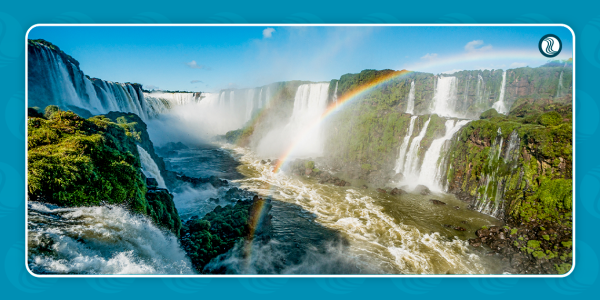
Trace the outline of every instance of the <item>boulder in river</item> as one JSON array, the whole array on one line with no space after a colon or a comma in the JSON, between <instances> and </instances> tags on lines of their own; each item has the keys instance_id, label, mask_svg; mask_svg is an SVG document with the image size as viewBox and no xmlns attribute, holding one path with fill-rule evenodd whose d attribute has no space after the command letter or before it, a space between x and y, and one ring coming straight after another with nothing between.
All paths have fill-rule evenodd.
<instances>
[{"instance_id":1,"label":"boulder in river","mask_svg":"<svg viewBox=\"0 0 600 300\"><path fill-rule=\"evenodd\" d=\"M446 203L439 200L433 199L428 200L435 205L446 205Z\"/></svg>"},{"instance_id":2,"label":"boulder in river","mask_svg":"<svg viewBox=\"0 0 600 300\"><path fill-rule=\"evenodd\" d=\"M418 185L415 189L414 191L417 193L420 193L422 195L427 195L431 193L430 189L427 187L423 185Z\"/></svg>"},{"instance_id":3,"label":"boulder in river","mask_svg":"<svg viewBox=\"0 0 600 300\"><path fill-rule=\"evenodd\" d=\"M393 188L390 192L391 195L401 195L407 193L403 190L398 188Z\"/></svg>"}]
</instances>

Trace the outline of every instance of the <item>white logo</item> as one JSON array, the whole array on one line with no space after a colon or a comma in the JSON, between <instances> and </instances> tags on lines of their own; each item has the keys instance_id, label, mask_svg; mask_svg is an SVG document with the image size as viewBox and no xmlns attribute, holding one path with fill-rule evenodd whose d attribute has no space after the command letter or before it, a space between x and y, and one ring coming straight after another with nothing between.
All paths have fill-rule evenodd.
<instances>
[{"instance_id":1,"label":"white logo","mask_svg":"<svg viewBox=\"0 0 600 300\"><path fill-rule=\"evenodd\" d=\"M554 57L558 55L561 51L562 49L562 43L560 39L557 35L552 34L548 34L541 38L539 42L539 49L542 55L546 56L547 57Z\"/></svg>"}]
</instances>

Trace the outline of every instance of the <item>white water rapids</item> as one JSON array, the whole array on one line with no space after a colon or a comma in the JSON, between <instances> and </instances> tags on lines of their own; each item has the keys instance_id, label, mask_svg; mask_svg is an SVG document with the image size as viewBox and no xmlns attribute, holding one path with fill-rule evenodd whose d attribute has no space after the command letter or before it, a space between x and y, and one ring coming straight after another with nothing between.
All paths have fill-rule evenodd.
<instances>
[{"instance_id":1,"label":"white water rapids","mask_svg":"<svg viewBox=\"0 0 600 300\"><path fill-rule=\"evenodd\" d=\"M271 166L259 163L261 159L248 149L224 145L238 157L243 166L240 169L246 178L235 181L243 187L263 195L269 195L277 200L297 205L316 216L315 222L327 228L341 233L350 245L341 252L337 251L329 252L328 256L313 259L306 263L314 265L309 270L320 270L318 265L330 260L336 260L338 255L343 256L346 263L350 263L367 273L442 274L472 274L493 272L495 263L482 258L479 254L473 252L466 241L458 238L446 237L437 230L431 230L437 226L429 218L445 212L439 211L420 195L406 194L401 202L396 198L384 196L373 191L356 188L337 187L329 184L319 184L312 180L307 180L288 176L285 172L273 173ZM460 218L464 218L475 224L489 224L494 219L462 208L456 215ZM466 205L453 197L444 196L443 200L452 205ZM305 270L301 268L286 270L293 273ZM253 255L262 257L276 254L262 253ZM406 209L414 212L408 215ZM427 223L434 227L422 226ZM420 221L421 217L428 219ZM452 211L457 211L449 206Z\"/></svg>"},{"instance_id":2,"label":"white water rapids","mask_svg":"<svg viewBox=\"0 0 600 300\"><path fill-rule=\"evenodd\" d=\"M147 218L133 214L124 208L113 206L66 208L62 208L29 200L28 205L28 264L30 269L37 273L66 274L193 274L191 263L179 244L177 238L171 233L160 230Z\"/></svg>"}]
</instances>

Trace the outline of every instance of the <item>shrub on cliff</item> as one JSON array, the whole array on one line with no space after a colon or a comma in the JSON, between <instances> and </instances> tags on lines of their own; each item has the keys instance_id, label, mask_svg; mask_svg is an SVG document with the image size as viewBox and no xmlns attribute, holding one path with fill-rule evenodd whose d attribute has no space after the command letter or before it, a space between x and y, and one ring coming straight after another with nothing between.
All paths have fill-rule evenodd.
<instances>
[{"instance_id":1,"label":"shrub on cliff","mask_svg":"<svg viewBox=\"0 0 600 300\"><path fill-rule=\"evenodd\" d=\"M235 244L243 238L247 240L254 239L256 234L260 234L266 225L265 221L271 206L270 201L254 196L252 200L238 200L235 205L218 206L211 212L207 214L201 219L193 219L186 222L182 227L181 242L182 246L192 261L192 263L198 272L202 273L205 265L209 263L212 259L234 247Z\"/></svg>"},{"instance_id":2,"label":"shrub on cliff","mask_svg":"<svg viewBox=\"0 0 600 300\"><path fill-rule=\"evenodd\" d=\"M104 203L113 204L126 204L136 211L146 212L146 201L144 197L146 188L140 172L140 162L135 144L120 127L104 118L97 117L86 120L71 112L57 111L48 114L50 110L46 109L49 119L35 118L28 119L28 190L29 198L63 206L80 206L99 205Z\"/></svg>"},{"instance_id":3,"label":"shrub on cliff","mask_svg":"<svg viewBox=\"0 0 600 300\"><path fill-rule=\"evenodd\" d=\"M60 111L56 106L48 106L46 110L47 119L37 115L30 114L28 121L28 193L29 199L66 207L83 206L95 206L107 204L123 205L136 212L149 216L156 224L170 230L178 236L181 226L181 222L171 196L166 190L146 193L145 177L140 171L141 164L134 138L122 127L101 116L84 119L72 112Z\"/></svg>"},{"instance_id":4,"label":"shrub on cliff","mask_svg":"<svg viewBox=\"0 0 600 300\"><path fill-rule=\"evenodd\" d=\"M215 257L226 252L233 247L235 243L241 238L247 235L249 231L248 221L249 211L252 205L252 201L238 201L235 205L219 206L202 218L188 221L183 225L181 242L183 247L192 261L193 265L200 273L209 261Z\"/></svg>"},{"instance_id":5,"label":"shrub on cliff","mask_svg":"<svg viewBox=\"0 0 600 300\"><path fill-rule=\"evenodd\" d=\"M502 115L497 112L496 109L492 108L484 112L480 115L480 119L490 119L495 117L502 116Z\"/></svg>"}]
</instances>

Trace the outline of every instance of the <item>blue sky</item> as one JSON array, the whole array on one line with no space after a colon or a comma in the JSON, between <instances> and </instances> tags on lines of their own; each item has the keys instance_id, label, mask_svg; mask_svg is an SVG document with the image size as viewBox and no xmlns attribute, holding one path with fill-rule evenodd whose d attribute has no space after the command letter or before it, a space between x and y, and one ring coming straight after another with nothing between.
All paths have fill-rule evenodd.
<instances>
[{"instance_id":1,"label":"blue sky","mask_svg":"<svg viewBox=\"0 0 600 300\"><path fill-rule=\"evenodd\" d=\"M365 69L402 69L438 73L477 69L505 69L524 66L537 67L548 60L539 53L537 46L541 36L550 33L556 34L563 41L563 49L558 59L572 58L572 36L568 29L561 27L379 27L371 26L349 27L281 27L277 26L193 27L91 27L81 26L71 27L41 26L31 29L29 39L43 38L53 43L78 60L84 73L90 76L117 82L138 82L151 89L198 91L217 91L224 88L239 88L259 86L277 81L295 80L328 81L347 73L357 73Z\"/></svg>"}]
</instances>

